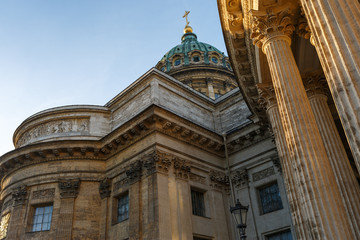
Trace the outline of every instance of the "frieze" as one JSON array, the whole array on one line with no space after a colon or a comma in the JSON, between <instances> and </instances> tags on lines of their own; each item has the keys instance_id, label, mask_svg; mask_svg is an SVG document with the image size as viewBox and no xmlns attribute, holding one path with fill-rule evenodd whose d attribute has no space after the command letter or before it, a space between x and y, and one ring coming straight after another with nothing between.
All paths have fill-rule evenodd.
<instances>
[{"instance_id":1,"label":"frieze","mask_svg":"<svg viewBox=\"0 0 360 240\"><path fill-rule=\"evenodd\" d=\"M61 198L75 198L77 197L80 185L80 179L72 179L70 180L59 180L59 184L60 194Z\"/></svg>"},{"instance_id":2,"label":"frieze","mask_svg":"<svg viewBox=\"0 0 360 240\"><path fill-rule=\"evenodd\" d=\"M111 179L107 178L104 178L100 183L99 187L99 191L101 199L102 199L110 197L111 193Z\"/></svg>"},{"instance_id":3,"label":"frieze","mask_svg":"<svg viewBox=\"0 0 360 240\"><path fill-rule=\"evenodd\" d=\"M273 166L271 167L270 167L260 171L253 174L252 175L253 181L255 182L275 174L275 171Z\"/></svg>"},{"instance_id":4,"label":"frieze","mask_svg":"<svg viewBox=\"0 0 360 240\"><path fill-rule=\"evenodd\" d=\"M35 191L32 194L32 199L36 199L49 198L53 198L55 195L55 188L50 188L52 189L47 189Z\"/></svg>"},{"instance_id":5,"label":"frieze","mask_svg":"<svg viewBox=\"0 0 360 240\"><path fill-rule=\"evenodd\" d=\"M20 205L25 203L27 193L27 189L26 184L15 189L14 190L12 193L12 197L14 200L14 206Z\"/></svg>"},{"instance_id":6,"label":"frieze","mask_svg":"<svg viewBox=\"0 0 360 240\"><path fill-rule=\"evenodd\" d=\"M23 134L22 135L17 143L17 146L22 146L30 142L36 141L38 138L55 134L67 133L72 132L88 132L89 130L89 120L88 118L82 119L70 119L54 121L48 122L37 126L27 131Z\"/></svg>"}]
</instances>

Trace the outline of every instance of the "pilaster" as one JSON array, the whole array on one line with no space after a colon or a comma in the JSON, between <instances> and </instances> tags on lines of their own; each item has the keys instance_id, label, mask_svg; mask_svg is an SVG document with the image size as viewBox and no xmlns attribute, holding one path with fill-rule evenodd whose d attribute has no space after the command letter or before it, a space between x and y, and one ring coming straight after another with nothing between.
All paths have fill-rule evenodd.
<instances>
[{"instance_id":1,"label":"pilaster","mask_svg":"<svg viewBox=\"0 0 360 240\"><path fill-rule=\"evenodd\" d=\"M21 234L21 230L24 230L23 224L24 226L25 209L25 205L27 198L27 186L23 185L24 186L20 186L13 190L12 195L13 200L14 198L14 206L11 215L7 239L19 239Z\"/></svg>"},{"instance_id":2,"label":"pilaster","mask_svg":"<svg viewBox=\"0 0 360 240\"><path fill-rule=\"evenodd\" d=\"M290 37L294 29L292 16L287 5L276 9L268 9L264 12L251 11L253 19L251 36L257 46L262 48L267 57L274 87L282 124L290 157L293 162L292 172L294 177L294 181L300 192L301 213L304 217L306 228L305 238L322 239L356 239L349 225L350 220L343 210L345 207L341 199L340 191L338 187L318 128L297 67L290 47L291 41Z\"/></svg>"},{"instance_id":3,"label":"pilaster","mask_svg":"<svg viewBox=\"0 0 360 240\"><path fill-rule=\"evenodd\" d=\"M72 179L70 180L59 180L60 199L60 209L59 218L56 236L56 239L66 240L71 239L72 235L73 221L75 198L77 197L80 185L80 179Z\"/></svg>"}]
</instances>

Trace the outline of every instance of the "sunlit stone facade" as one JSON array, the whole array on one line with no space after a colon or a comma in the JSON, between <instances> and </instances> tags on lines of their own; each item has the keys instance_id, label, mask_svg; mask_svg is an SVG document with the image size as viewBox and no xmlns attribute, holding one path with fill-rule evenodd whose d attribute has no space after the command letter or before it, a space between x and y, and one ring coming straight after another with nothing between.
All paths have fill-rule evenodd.
<instances>
[{"instance_id":1,"label":"sunlit stone facade","mask_svg":"<svg viewBox=\"0 0 360 240\"><path fill-rule=\"evenodd\" d=\"M240 1L218 0L222 26L229 56L238 79L239 86L243 89L250 108L257 115L267 119L272 127L284 174L284 179L297 239L359 239L360 228L358 216L360 215L358 203L360 199L359 182L356 178L359 174L359 126L360 88L358 35L360 10L359 2L343 0L339 1L308 0L294 1L246 0ZM247 70L242 67L244 62L251 62L250 66ZM246 73L251 81L245 81L242 77Z\"/></svg>"}]
</instances>

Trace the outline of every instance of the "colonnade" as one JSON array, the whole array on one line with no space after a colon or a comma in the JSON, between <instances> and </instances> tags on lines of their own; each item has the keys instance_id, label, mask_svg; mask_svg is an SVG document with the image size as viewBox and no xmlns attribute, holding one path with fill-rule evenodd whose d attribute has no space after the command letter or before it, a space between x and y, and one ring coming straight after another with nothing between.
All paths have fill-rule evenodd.
<instances>
[{"instance_id":1,"label":"colonnade","mask_svg":"<svg viewBox=\"0 0 360 240\"><path fill-rule=\"evenodd\" d=\"M318 75L306 76L303 81L291 50L291 36L295 29L293 16L288 6L280 7L266 11L251 11L251 16L253 21L251 37L254 43L266 54L273 84L257 84L262 101L265 105L273 130L277 147L282 164L289 202L298 239L360 239L360 209L359 205L360 197L359 186L353 173L345 151L328 107L326 95L323 91L324 78ZM313 1L301 0L323 68L353 153L356 162L359 168L359 156L360 130L359 125L360 105L359 96L360 92L359 57L360 49L358 41L354 46L346 46L353 36L356 40L360 39L358 20L347 22L349 17L345 17L335 23L344 22L344 26L337 25L333 31L329 31L329 19L334 21L355 10L359 3L352 3L348 0L342 2L317 0ZM360 20L359 13L359 7L354 18ZM337 52L343 44L344 54Z\"/></svg>"}]
</instances>

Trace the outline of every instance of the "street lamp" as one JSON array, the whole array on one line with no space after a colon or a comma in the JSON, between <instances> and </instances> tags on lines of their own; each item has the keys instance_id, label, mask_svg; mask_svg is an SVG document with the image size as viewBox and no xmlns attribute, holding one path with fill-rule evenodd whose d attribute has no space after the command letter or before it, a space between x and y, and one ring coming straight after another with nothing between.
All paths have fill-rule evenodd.
<instances>
[{"instance_id":1,"label":"street lamp","mask_svg":"<svg viewBox=\"0 0 360 240\"><path fill-rule=\"evenodd\" d=\"M240 233L240 238L241 240L245 240L246 239L246 235L245 232L246 226L247 214L249 206L243 206L239 201L239 199L237 199L237 201L235 205L235 207L230 207L230 211L232 215L233 215Z\"/></svg>"}]
</instances>

